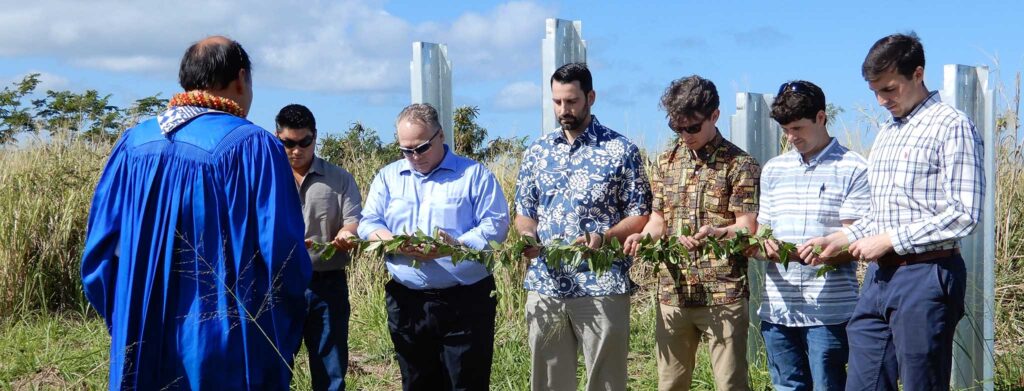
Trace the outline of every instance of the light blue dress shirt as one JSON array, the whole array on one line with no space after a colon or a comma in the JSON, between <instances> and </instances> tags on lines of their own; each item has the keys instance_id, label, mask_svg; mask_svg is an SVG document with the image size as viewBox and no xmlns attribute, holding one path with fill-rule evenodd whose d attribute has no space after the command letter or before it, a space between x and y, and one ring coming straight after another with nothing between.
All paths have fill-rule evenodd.
<instances>
[{"instance_id":1,"label":"light blue dress shirt","mask_svg":"<svg viewBox=\"0 0 1024 391\"><path fill-rule=\"evenodd\" d=\"M359 237L370 240L373 232L384 228L395 234L414 234L418 229L432 235L435 228L440 228L471 248L480 249L487 247L490 240L504 242L508 231L509 217L507 201L495 176L480 163L453 153L445 146L445 156L436 169L426 175L413 170L405 159L388 164L376 175L369 189L358 230ZM449 257L423 262L415 269L409 256L387 255L386 266L393 279L411 289L439 289L476 283L491 274L482 264L474 261L466 261L453 266Z\"/></svg>"}]
</instances>

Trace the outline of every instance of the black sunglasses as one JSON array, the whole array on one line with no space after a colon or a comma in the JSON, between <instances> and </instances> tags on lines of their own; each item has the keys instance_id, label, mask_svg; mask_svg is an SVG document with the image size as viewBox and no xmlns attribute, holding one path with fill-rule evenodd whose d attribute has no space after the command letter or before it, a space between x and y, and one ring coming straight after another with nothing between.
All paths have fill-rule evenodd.
<instances>
[{"instance_id":1,"label":"black sunglasses","mask_svg":"<svg viewBox=\"0 0 1024 391\"><path fill-rule=\"evenodd\" d=\"M806 86L802 83L796 82L786 82L780 86L776 96L779 96L788 91L810 95L814 93Z\"/></svg>"},{"instance_id":2,"label":"black sunglasses","mask_svg":"<svg viewBox=\"0 0 1024 391\"><path fill-rule=\"evenodd\" d=\"M700 132L703 124L706 120L706 118L704 118L689 126L681 126L673 124L676 121L671 121L669 125L672 130L677 133L682 133L695 134Z\"/></svg>"},{"instance_id":3,"label":"black sunglasses","mask_svg":"<svg viewBox=\"0 0 1024 391\"><path fill-rule=\"evenodd\" d=\"M289 149L294 148L297 146L304 148L309 147L314 141L314 135L309 135L304 138L298 141L296 141L284 138L279 138L284 146Z\"/></svg>"},{"instance_id":4,"label":"black sunglasses","mask_svg":"<svg viewBox=\"0 0 1024 391\"><path fill-rule=\"evenodd\" d=\"M437 137L441 130L442 129L438 129L427 141L414 148L407 148L399 146L398 149L406 156L421 155L429 151L432 145L432 140Z\"/></svg>"}]
</instances>

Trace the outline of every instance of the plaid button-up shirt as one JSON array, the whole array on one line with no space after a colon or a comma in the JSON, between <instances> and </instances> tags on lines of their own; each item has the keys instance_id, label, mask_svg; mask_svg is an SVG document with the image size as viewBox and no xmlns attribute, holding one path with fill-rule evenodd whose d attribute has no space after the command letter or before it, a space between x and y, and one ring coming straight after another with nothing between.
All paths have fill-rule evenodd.
<instances>
[{"instance_id":1,"label":"plaid button-up shirt","mask_svg":"<svg viewBox=\"0 0 1024 391\"><path fill-rule=\"evenodd\" d=\"M722 137L720 132L699 151L691 151L680 142L671 150L659 156L651 180L653 196L652 211L662 213L666 220L666 235L678 235L683 227L689 227L691 233L695 233L700 226L708 224L719 227L735 224L735 213L756 213L758 209L758 193L760 166L750 155ZM749 296L749 289L746 277L747 259L741 256L720 260L709 252L703 258L691 260L693 266L687 271L680 270L676 265L666 264L659 274L659 299L662 304L685 307L718 305L732 303Z\"/></svg>"},{"instance_id":2,"label":"plaid button-up shirt","mask_svg":"<svg viewBox=\"0 0 1024 391\"><path fill-rule=\"evenodd\" d=\"M871 194L871 210L870 215L843 230L851 242L873 234L887 233L897 254L919 253L958 247L958 240L972 232L980 217L984 193L983 143L972 122L965 114L940 101L937 92L933 92L904 118L894 118L881 129L869 156L869 178Z\"/></svg>"}]
</instances>

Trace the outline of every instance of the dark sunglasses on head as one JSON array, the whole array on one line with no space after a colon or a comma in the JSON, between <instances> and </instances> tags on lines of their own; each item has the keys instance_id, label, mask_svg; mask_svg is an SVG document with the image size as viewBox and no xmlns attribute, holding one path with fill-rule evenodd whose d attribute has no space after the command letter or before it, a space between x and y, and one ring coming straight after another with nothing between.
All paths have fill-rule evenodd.
<instances>
[{"instance_id":1,"label":"dark sunglasses on head","mask_svg":"<svg viewBox=\"0 0 1024 391\"><path fill-rule=\"evenodd\" d=\"M429 151L432 145L432 140L440 133L441 129L438 129L432 137L422 144L413 148L407 148L399 146L398 149L406 156L421 155Z\"/></svg>"},{"instance_id":2,"label":"dark sunglasses on head","mask_svg":"<svg viewBox=\"0 0 1024 391\"><path fill-rule=\"evenodd\" d=\"M807 94L812 94L812 91L805 85L801 83L795 82L786 82L781 85L776 95L777 96L781 95L786 92L791 91L796 93Z\"/></svg>"},{"instance_id":3,"label":"dark sunglasses on head","mask_svg":"<svg viewBox=\"0 0 1024 391\"><path fill-rule=\"evenodd\" d=\"M297 146L304 148L309 147L313 143L314 139L314 135L309 135L304 138L298 141L296 141L284 138L279 138L284 146L289 149L294 148Z\"/></svg>"},{"instance_id":4,"label":"dark sunglasses on head","mask_svg":"<svg viewBox=\"0 0 1024 391\"><path fill-rule=\"evenodd\" d=\"M692 125L683 127L683 126L674 125L670 122L670 127L674 132L679 133L683 133L694 134L699 133L703 124L706 120L706 118L701 119L693 124Z\"/></svg>"}]
</instances>

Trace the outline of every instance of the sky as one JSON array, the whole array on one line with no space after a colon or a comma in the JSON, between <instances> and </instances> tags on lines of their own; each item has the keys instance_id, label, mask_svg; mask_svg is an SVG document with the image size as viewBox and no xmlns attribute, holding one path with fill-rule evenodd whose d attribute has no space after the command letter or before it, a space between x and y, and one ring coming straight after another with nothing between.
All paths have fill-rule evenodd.
<instances>
[{"instance_id":1,"label":"sky","mask_svg":"<svg viewBox=\"0 0 1024 391\"><path fill-rule=\"evenodd\" d=\"M121 106L154 94L167 98L182 90L177 82L178 63L188 45L208 35L223 34L239 41L252 57L255 99L248 119L271 130L274 116L283 105L300 102L316 114L319 132L340 133L357 121L378 131L385 142L393 139L395 115L410 102L410 64L413 41L445 43L453 66L454 106L471 105L480 108L479 122L494 137L527 136L531 141L541 134L542 88L549 88L541 73L541 47L546 17L581 21L597 98L592 110L602 123L655 150L671 135L657 101L672 80L696 73L716 83L722 100L719 127L727 136L737 92L774 93L786 80L805 79L822 86L829 102L845 110L831 130L838 136L865 133L871 117L883 115L860 74L860 64L874 41L891 33L914 31L922 38L926 55L926 87L941 89L943 64L988 65L993 72L992 85L1008 87L996 107L1005 108L1015 74L1024 70L1024 2L979 0L974 2L930 1L866 2L789 1L658 2L592 1L385 1L363 0L321 1L110 1L0 0L0 85L7 86L30 73L41 73L41 90L93 90L112 95L111 103Z\"/></svg>"}]
</instances>

